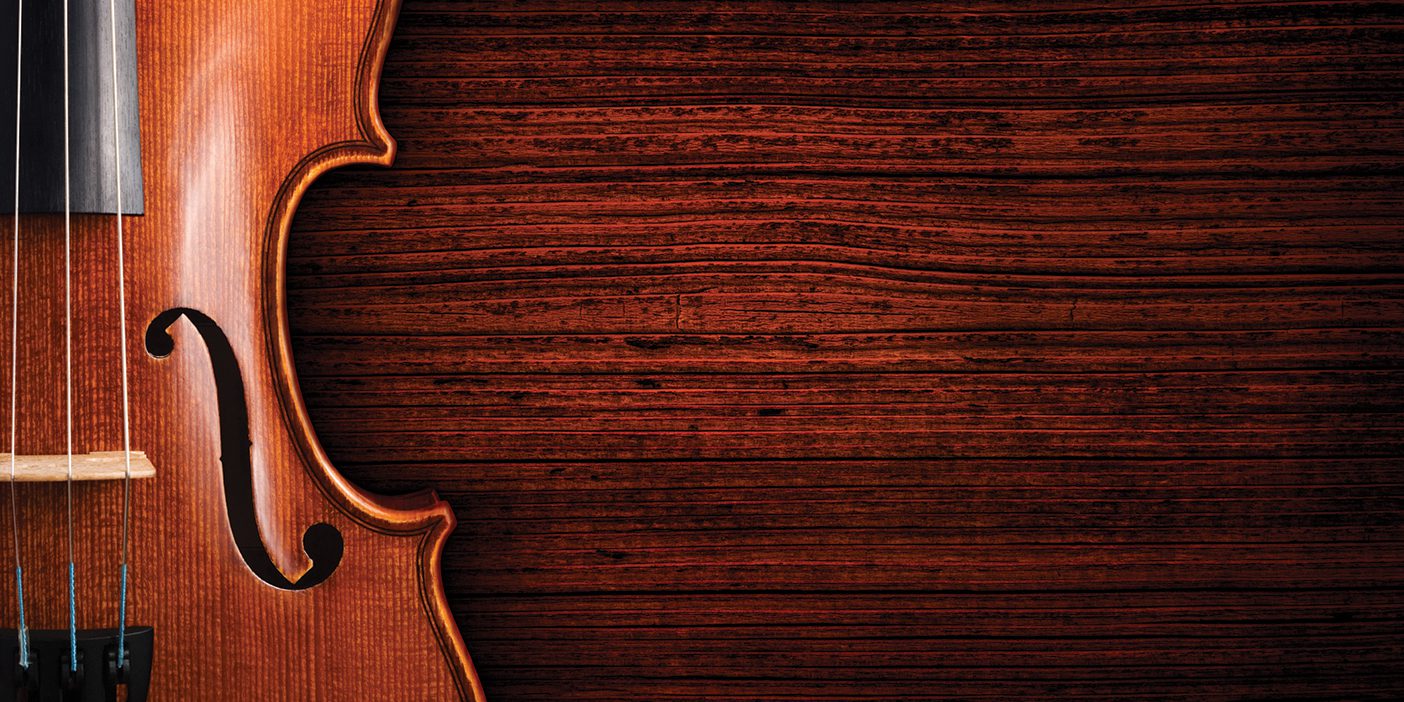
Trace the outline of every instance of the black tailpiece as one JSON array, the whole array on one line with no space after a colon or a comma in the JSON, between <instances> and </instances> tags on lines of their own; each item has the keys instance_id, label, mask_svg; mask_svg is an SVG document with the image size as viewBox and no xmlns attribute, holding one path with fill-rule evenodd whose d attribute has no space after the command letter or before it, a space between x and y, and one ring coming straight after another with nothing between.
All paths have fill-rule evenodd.
<instances>
[{"instance_id":1,"label":"black tailpiece","mask_svg":"<svg viewBox=\"0 0 1404 702\"><path fill-rule=\"evenodd\" d=\"M79 630L77 634L78 664L75 671L70 658L69 630L31 630L29 638L29 666L21 665L17 632L13 629L0 629L0 699L23 700L27 702L115 702L118 698L118 686L125 686L127 702L145 702L149 688L154 635L152 627L128 627L125 642L125 661L117 662L117 629Z\"/></svg>"}]
</instances>

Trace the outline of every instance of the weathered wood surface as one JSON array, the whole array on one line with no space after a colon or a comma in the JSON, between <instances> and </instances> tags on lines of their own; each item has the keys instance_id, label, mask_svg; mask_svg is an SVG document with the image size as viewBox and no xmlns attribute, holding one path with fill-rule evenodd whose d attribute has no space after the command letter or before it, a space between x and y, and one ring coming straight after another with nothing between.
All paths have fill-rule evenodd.
<instances>
[{"instance_id":1,"label":"weathered wood surface","mask_svg":"<svg viewBox=\"0 0 1404 702\"><path fill-rule=\"evenodd\" d=\"M1404 694L1404 219L1404 8L1350 2L962 3L406 2L384 74L382 108L401 149L394 169L335 173L316 186L300 210L287 264L295 356L313 420L335 463L355 482L382 492L432 485L454 504L460 523L444 560L450 599L491 699L833 698L1394 698Z\"/></svg>"}]
</instances>

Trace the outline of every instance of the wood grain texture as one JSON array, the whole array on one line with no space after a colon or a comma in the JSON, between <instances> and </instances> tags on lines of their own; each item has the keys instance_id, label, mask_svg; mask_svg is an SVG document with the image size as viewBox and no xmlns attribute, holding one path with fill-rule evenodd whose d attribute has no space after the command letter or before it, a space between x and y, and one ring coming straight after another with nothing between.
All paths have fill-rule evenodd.
<instances>
[{"instance_id":1,"label":"wood grain texture","mask_svg":"<svg viewBox=\"0 0 1404 702\"><path fill-rule=\"evenodd\" d=\"M18 454L112 451L123 448L120 358L125 351L131 365L132 446L148 453L158 477L132 482L129 623L155 628L150 700L405 700L480 699L481 691L443 598L438 556L454 520L448 506L427 494L381 502L347 485L327 462L305 418L292 378L281 299L282 251L293 209L313 177L337 165L389 161L394 149L375 112L375 81L394 23L396 0L209 2L139 0L136 5L145 214L126 219L126 328L119 320L116 220L111 216L74 216L71 257L66 255L64 215L19 217L18 447ZM10 559L10 496L16 496L27 623L32 630L70 628L69 568L76 563L76 626L84 630L118 626L123 503L122 481L75 483L68 498L64 483L30 483L4 488L6 560ZM311 569L310 526L327 525L339 533L345 549L328 577L311 588L279 587L257 571L234 536L235 508L249 517L258 553L282 582L294 585ZM19 624L15 579L0 577L0 622ZM236 505L226 475L241 454L248 460L245 502ZM227 432L226 389L246 421ZM210 334L222 335L232 361L218 367ZM66 269L72 266L72 335L65 320ZM15 274L7 245L0 276ZM8 350L13 340L8 316L0 340ZM7 216L0 231L8 245L15 233ZM101 675L101 661L85 661L89 675ZM10 427L10 404L5 401L0 426ZM7 364L2 396L12 391ZM72 338L72 364L64 351Z\"/></svg>"},{"instance_id":2,"label":"wood grain texture","mask_svg":"<svg viewBox=\"0 0 1404 702\"><path fill-rule=\"evenodd\" d=\"M66 454L13 456L8 453L0 453L0 465L6 466L6 478L19 482L64 482L70 479L77 481L104 481L153 478L156 470L143 451L133 449L129 454L124 451L110 451L81 454L70 456ZM14 475L8 475L12 462Z\"/></svg>"},{"instance_id":3,"label":"wood grain texture","mask_svg":"<svg viewBox=\"0 0 1404 702\"><path fill-rule=\"evenodd\" d=\"M287 263L294 358L311 417L330 455L354 483L389 493L431 484L452 503L460 522L444 557L450 602L492 699L1395 699L1404 695L1404 221L1404 7L1354 2L850 2L406 1L383 79L383 115L400 148L395 167L334 173L315 186L297 216Z\"/></svg>"}]
</instances>

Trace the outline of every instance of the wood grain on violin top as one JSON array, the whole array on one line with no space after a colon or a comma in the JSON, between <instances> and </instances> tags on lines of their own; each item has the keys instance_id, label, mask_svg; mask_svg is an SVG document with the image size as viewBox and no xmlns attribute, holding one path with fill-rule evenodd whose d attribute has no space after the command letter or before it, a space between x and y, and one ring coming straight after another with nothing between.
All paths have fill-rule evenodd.
<instances>
[{"instance_id":1,"label":"wood grain on violin top","mask_svg":"<svg viewBox=\"0 0 1404 702\"><path fill-rule=\"evenodd\" d=\"M149 455L157 476L132 484L129 624L154 627L151 700L391 700L473 699L482 693L443 600L437 556L453 520L447 506L427 494L384 502L348 486L328 462L307 424L288 360L282 299L283 247L292 212L310 180L335 165L388 161L394 149L375 112L376 78L398 6L394 0L137 1L135 9L145 213L126 220L126 330L119 328L114 217L89 214L72 218L72 256L65 258L63 214L19 217L18 453L66 454L67 368L72 368L73 450L82 453L122 449L119 355L124 349L131 364L131 445ZM16 494L27 622L31 630L69 630L68 561L75 563L77 629L117 626L122 509L122 481L101 481L72 486L73 553L67 547L68 508L64 483L23 484L1 494L7 518L11 490ZM0 622L19 622L14 578L0 578ZM0 279L11 282L11 219L0 224ZM65 268L72 269L72 363L66 359ZM0 344L11 349L11 319L6 314ZM101 675L101 661L86 661L85 670ZM4 401L0 427L9 427L9 403ZM0 389L10 398L8 364Z\"/></svg>"},{"instance_id":2,"label":"wood grain on violin top","mask_svg":"<svg viewBox=\"0 0 1404 702\"><path fill-rule=\"evenodd\" d=\"M491 697L502 700L811 699L1392 699L1404 696L1404 446L1403 7L1359 2L780 2L407 0L383 77L382 110L401 148L393 168L334 173L312 189L290 238L289 280L295 360L314 423L334 460L355 483L390 492L431 484L453 504L460 521L444 556L449 600Z\"/></svg>"}]
</instances>

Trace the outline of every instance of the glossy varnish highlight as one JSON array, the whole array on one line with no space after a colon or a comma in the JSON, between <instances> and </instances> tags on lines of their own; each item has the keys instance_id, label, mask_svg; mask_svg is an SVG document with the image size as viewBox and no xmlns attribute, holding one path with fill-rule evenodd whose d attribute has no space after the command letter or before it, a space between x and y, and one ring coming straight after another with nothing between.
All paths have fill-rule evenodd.
<instances>
[{"instance_id":1,"label":"glossy varnish highlight","mask_svg":"<svg viewBox=\"0 0 1404 702\"><path fill-rule=\"evenodd\" d=\"M375 113L376 78L397 10L394 0L336 0L332 2L184 2L141 0L137 8L142 143L147 213L127 219L128 353L131 360L133 443L157 465L157 477L134 483L130 623L156 627L153 700L468 699L479 692L461 640L447 616L437 574L440 549L454 519L446 506L427 493L386 503L350 487L331 469L306 422L288 358L282 302L282 255L288 219L310 179L338 164L390 161L394 147ZM345 555L338 570L322 585L298 592L274 589L252 575L231 540L221 487L219 425L210 361L199 335L183 318L172 325L175 352L162 360L147 353L142 337L149 320L173 306L200 310L227 334L243 374L252 443L254 491L262 541L283 573L293 580L309 566L299 539L313 522L331 523L345 539ZM76 451L101 451L121 448L113 218L109 216L74 217ZM22 218L20 452L34 454L63 453L62 216ZM117 620L120 482L75 485L79 627L111 627ZM20 518L29 626L66 629L63 486L20 486ZM0 577L0 619L16 621L13 582Z\"/></svg>"}]
</instances>

